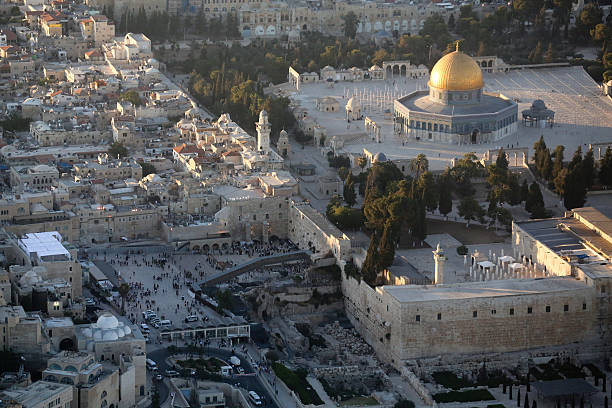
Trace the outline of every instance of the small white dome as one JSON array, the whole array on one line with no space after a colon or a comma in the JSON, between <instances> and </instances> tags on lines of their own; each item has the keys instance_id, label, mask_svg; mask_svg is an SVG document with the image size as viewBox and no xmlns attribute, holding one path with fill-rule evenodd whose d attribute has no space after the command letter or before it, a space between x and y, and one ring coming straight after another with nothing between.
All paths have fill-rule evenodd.
<instances>
[{"instance_id":1,"label":"small white dome","mask_svg":"<svg viewBox=\"0 0 612 408\"><path fill-rule=\"evenodd\" d=\"M118 340L118 336L115 330L108 330L110 331L105 331L103 336L102 340L107 341L113 341Z\"/></svg>"},{"instance_id":2,"label":"small white dome","mask_svg":"<svg viewBox=\"0 0 612 408\"><path fill-rule=\"evenodd\" d=\"M113 315L109 313L103 313L98 319L96 323L97 327L101 329L113 329L118 327L119 323L116 317Z\"/></svg>"}]
</instances>

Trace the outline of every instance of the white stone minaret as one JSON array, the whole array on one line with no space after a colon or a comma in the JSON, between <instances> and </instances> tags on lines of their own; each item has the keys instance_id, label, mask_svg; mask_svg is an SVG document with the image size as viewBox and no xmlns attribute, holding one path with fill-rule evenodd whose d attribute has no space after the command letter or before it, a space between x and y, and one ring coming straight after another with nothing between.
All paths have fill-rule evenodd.
<instances>
[{"instance_id":1,"label":"white stone minaret","mask_svg":"<svg viewBox=\"0 0 612 408\"><path fill-rule=\"evenodd\" d=\"M257 150L261 152L268 153L270 149L270 136L271 130L270 125L268 121L268 116L266 111L262 110L259 116L259 120L256 124L257 136Z\"/></svg>"},{"instance_id":2,"label":"white stone minaret","mask_svg":"<svg viewBox=\"0 0 612 408\"><path fill-rule=\"evenodd\" d=\"M444 284L444 265L446 258L444 252L441 248L439 242L435 251L432 251L434 255L435 271L434 284Z\"/></svg>"}]
</instances>

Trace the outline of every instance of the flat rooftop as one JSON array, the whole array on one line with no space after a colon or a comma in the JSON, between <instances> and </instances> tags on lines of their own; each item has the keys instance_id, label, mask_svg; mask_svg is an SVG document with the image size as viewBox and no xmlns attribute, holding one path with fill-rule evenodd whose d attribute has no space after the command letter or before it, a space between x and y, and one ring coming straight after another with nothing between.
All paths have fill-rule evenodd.
<instances>
[{"instance_id":1,"label":"flat rooftop","mask_svg":"<svg viewBox=\"0 0 612 408\"><path fill-rule=\"evenodd\" d=\"M40 260L47 261L57 261L70 260L71 256L68 250L64 246L61 241L62 239L61 235L56 231L52 232L28 233L18 241L19 247L21 248L30 256L36 255Z\"/></svg>"},{"instance_id":2,"label":"flat rooftop","mask_svg":"<svg viewBox=\"0 0 612 408\"><path fill-rule=\"evenodd\" d=\"M37 406L49 399L69 390L70 400L68 401L62 401L62 403L68 402L72 400L72 385L42 381L37 381L24 388L4 391L4 394L10 398L14 399L25 407L30 407Z\"/></svg>"},{"instance_id":3,"label":"flat rooftop","mask_svg":"<svg viewBox=\"0 0 612 408\"><path fill-rule=\"evenodd\" d=\"M401 303L425 302L447 300L457 300L511 296L537 295L539 294L569 292L583 289L587 287L584 282L579 281L571 277L556 277L552 278L516 279L466 283L450 285L416 285L394 286L381 286L382 291L387 293Z\"/></svg>"}]
</instances>

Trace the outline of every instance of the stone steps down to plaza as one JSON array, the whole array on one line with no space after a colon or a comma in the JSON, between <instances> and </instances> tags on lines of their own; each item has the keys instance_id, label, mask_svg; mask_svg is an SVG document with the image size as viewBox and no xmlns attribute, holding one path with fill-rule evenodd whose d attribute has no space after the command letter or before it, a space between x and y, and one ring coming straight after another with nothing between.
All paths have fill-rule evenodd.
<instances>
[{"instance_id":1,"label":"stone steps down to plaza","mask_svg":"<svg viewBox=\"0 0 612 408\"><path fill-rule=\"evenodd\" d=\"M271 265L300 260L309 261L312 254L311 251L305 250L301 250L282 254L259 257L225 270L212 274L207 275L202 284L202 286L219 284L234 279L234 278L252 270L266 266Z\"/></svg>"}]
</instances>

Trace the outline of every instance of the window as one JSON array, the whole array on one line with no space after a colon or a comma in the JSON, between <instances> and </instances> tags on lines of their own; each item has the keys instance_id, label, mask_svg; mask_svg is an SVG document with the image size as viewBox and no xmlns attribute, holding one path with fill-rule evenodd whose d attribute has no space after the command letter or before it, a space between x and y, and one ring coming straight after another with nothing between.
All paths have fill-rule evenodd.
<instances>
[{"instance_id":1,"label":"window","mask_svg":"<svg viewBox=\"0 0 612 408\"><path fill-rule=\"evenodd\" d=\"M550 306L546 306L546 312L549 313L551 309Z\"/></svg>"},{"instance_id":2,"label":"window","mask_svg":"<svg viewBox=\"0 0 612 408\"><path fill-rule=\"evenodd\" d=\"M533 313L532 312L532 307L528 307L527 312L529 314Z\"/></svg>"},{"instance_id":3,"label":"window","mask_svg":"<svg viewBox=\"0 0 612 408\"><path fill-rule=\"evenodd\" d=\"M416 322L420 322L420 315L416 315Z\"/></svg>"},{"instance_id":4,"label":"window","mask_svg":"<svg viewBox=\"0 0 612 408\"><path fill-rule=\"evenodd\" d=\"M564 307L564 312L568 312L569 310L569 305L565 304Z\"/></svg>"},{"instance_id":5,"label":"window","mask_svg":"<svg viewBox=\"0 0 612 408\"><path fill-rule=\"evenodd\" d=\"M477 318L477 311L473 311L473 318Z\"/></svg>"},{"instance_id":6,"label":"window","mask_svg":"<svg viewBox=\"0 0 612 408\"><path fill-rule=\"evenodd\" d=\"M510 308L509 313L510 315L514 315L514 308Z\"/></svg>"},{"instance_id":7,"label":"window","mask_svg":"<svg viewBox=\"0 0 612 408\"><path fill-rule=\"evenodd\" d=\"M584 310L586 310L587 306L586 303L583 303L582 308Z\"/></svg>"},{"instance_id":8,"label":"window","mask_svg":"<svg viewBox=\"0 0 612 408\"><path fill-rule=\"evenodd\" d=\"M495 315L496 313L496 309L492 309L491 312L492 315Z\"/></svg>"},{"instance_id":9,"label":"window","mask_svg":"<svg viewBox=\"0 0 612 408\"><path fill-rule=\"evenodd\" d=\"M441 320L441 313L438 313L437 316L437 320Z\"/></svg>"}]
</instances>

